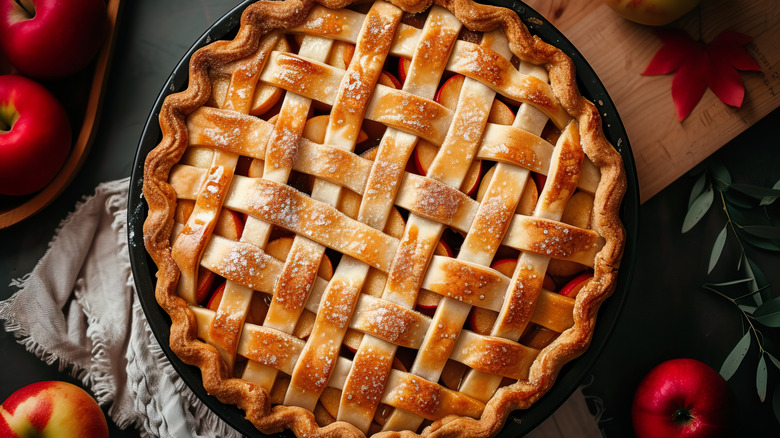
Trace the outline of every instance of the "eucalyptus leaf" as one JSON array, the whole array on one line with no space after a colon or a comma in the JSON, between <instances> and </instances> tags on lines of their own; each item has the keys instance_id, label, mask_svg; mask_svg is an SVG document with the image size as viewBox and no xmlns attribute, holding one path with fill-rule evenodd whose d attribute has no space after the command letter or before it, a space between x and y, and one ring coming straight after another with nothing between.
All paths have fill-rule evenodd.
<instances>
[{"instance_id":1,"label":"eucalyptus leaf","mask_svg":"<svg viewBox=\"0 0 780 438\"><path fill-rule=\"evenodd\" d=\"M766 198L775 198L780 197L780 189L774 188L768 188L747 184L734 183L729 185L729 188L740 192L757 200L762 201Z\"/></svg>"},{"instance_id":2,"label":"eucalyptus leaf","mask_svg":"<svg viewBox=\"0 0 780 438\"><path fill-rule=\"evenodd\" d=\"M705 190L706 184L706 173L702 173L695 183L693 187L689 198L688 207L690 208L695 199Z\"/></svg>"},{"instance_id":3,"label":"eucalyptus leaf","mask_svg":"<svg viewBox=\"0 0 780 438\"><path fill-rule=\"evenodd\" d=\"M764 273L758 265L750 258L746 256L746 262L750 265L753 276L758 284L759 285L765 285L768 283ZM761 286L758 286L757 290L761 288Z\"/></svg>"},{"instance_id":4,"label":"eucalyptus leaf","mask_svg":"<svg viewBox=\"0 0 780 438\"><path fill-rule=\"evenodd\" d=\"M745 312L749 314L753 314L757 308L756 306L742 305L738 305L739 308Z\"/></svg>"},{"instance_id":5,"label":"eucalyptus leaf","mask_svg":"<svg viewBox=\"0 0 780 438\"><path fill-rule=\"evenodd\" d=\"M739 367L748 351L751 343L751 334L748 330L738 342L726 358L723 363L719 372L724 379L729 380Z\"/></svg>"},{"instance_id":6,"label":"eucalyptus leaf","mask_svg":"<svg viewBox=\"0 0 780 438\"><path fill-rule=\"evenodd\" d=\"M780 327L780 297L775 297L758 306L753 315L756 321L768 327L774 327L772 328Z\"/></svg>"},{"instance_id":7,"label":"eucalyptus leaf","mask_svg":"<svg viewBox=\"0 0 780 438\"><path fill-rule=\"evenodd\" d=\"M752 293L758 290L757 280L752 269L750 261L746 255L744 255L744 267L745 273L753 280L749 284L749 289ZM762 303L757 303L760 304Z\"/></svg>"},{"instance_id":8,"label":"eucalyptus leaf","mask_svg":"<svg viewBox=\"0 0 780 438\"><path fill-rule=\"evenodd\" d=\"M726 191L724 194L726 201L733 206L739 207L745 209L754 208L755 204L755 200L740 193L735 191Z\"/></svg>"},{"instance_id":9,"label":"eucalyptus leaf","mask_svg":"<svg viewBox=\"0 0 780 438\"><path fill-rule=\"evenodd\" d=\"M719 160L713 160L710 166L710 170L715 178L721 185L726 186L730 186L732 181L731 176L728 170L723 163Z\"/></svg>"},{"instance_id":10,"label":"eucalyptus leaf","mask_svg":"<svg viewBox=\"0 0 780 438\"><path fill-rule=\"evenodd\" d=\"M726 207L729 217L732 222L739 224L745 223L749 223L752 221L747 220L742 210L726 202Z\"/></svg>"},{"instance_id":11,"label":"eucalyptus leaf","mask_svg":"<svg viewBox=\"0 0 780 438\"><path fill-rule=\"evenodd\" d=\"M779 244L772 240L767 240L750 235L744 232L741 236L742 240L751 245L755 247L769 251L776 252L780 252L780 244Z\"/></svg>"},{"instance_id":12,"label":"eucalyptus leaf","mask_svg":"<svg viewBox=\"0 0 780 438\"><path fill-rule=\"evenodd\" d=\"M709 286L717 286L719 287L724 286L728 286L745 283L753 281L753 278L743 278L745 279L741 279L724 282L718 283L709 284Z\"/></svg>"},{"instance_id":13,"label":"eucalyptus leaf","mask_svg":"<svg viewBox=\"0 0 780 438\"><path fill-rule=\"evenodd\" d=\"M693 202L687 213L683 222L682 233L685 233L698 223L711 207L713 202L714 196L712 188L708 187L705 191L700 194Z\"/></svg>"},{"instance_id":14,"label":"eucalyptus leaf","mask_svg":"<svg viewBox=\"0 0 780 438\"><path fill-rule=\"evenodd\" d=\"M780 383L778 383L775 388L773 398L773 410L777 421L780 422Z\"/></svg>"},{"instance_id":15,"label":"eucalyptus leaf","mask_svg":"<svg viewBox=\"0 0 780 438\"><path fill-rule=\"evenodd\" d=\"M766 354L777 368L780 370L780 360L779 360L770 353L768 352L766 352Z\"/></svg>"},{"instance_id":16,"label":"eucalyptus leaf","mask_svg":"<svg viewBox=\"0 0 780 438\"><path fill-rule=\"evenodd\" d=\"M755 294L759 294L764 290L768 289L769 287L768 285L763 287L756 291L747 293L733 299L736 303L737 302L748 297L754 296Z\"/></svg>"},{"instance_id":17,"label":"eucalyptus leaf","mask_svg":"<svg viewBox=\"0 0 780 438\"><path fill-rule=\"evenodd\" d=\"M758 395L761 402L764 402L766 397L767 381L767 367L764 355L761 355L758 363L756 379L756 386Z\"/></svg>"},{"instance_id":18,"label":"eucalyptus leaf","mask_svg":"<svg viewBox=\"0 0 780 438\"><path fill-rule=\"evenodd\" d=\"M778 198L776 197L767 196L762 199L759 204L761 206L766 206L771 204ZM771 189L780 190L780 180L778 180Z\"/></svg>"},{"instance_id":19,"label":"eucalyptus leaf","mask_svg":"<svg viewBox=\"0 0 780 438\"><path fill-rule=\"evenodd\" d=\"M775 226L763 225L745 225L741 227L743 231L754 236L767 239L773 240L780 239L780 227Z\"/></svg>"},{"instance_id":20,"label":"eucalyptus leaf","mask_svg":"<svg viewBox=\"0 0 780 438\"><path fill-rule=\"evenodd\" d=\"M780 311L772 313L766 315L762 315L758 317L755 317L755 320L767 327L777 328L780 327Z\"/></svg>"},{"instance_id":21,"label":"eucalyptus leaf","mask_svg":"<svg viewBox=\"0 0 780 438\"><path fill-rule=\"evenodd\" d=\"M763 275L746 255L744 257L745 261L744 268L747 275L753 278L753 281L749 283L749 292L756 292L760 290L758 285L760 281L758 277L759 273L763 279ZM763 300L760 294L755 294L754 299L757 305L763 304Z\"/></svg>"},{"instance_id":22,"label":"eucalyptus leaf","mask_svg":"<svg viewBox=\"0 0 780 438\"><path fill-rule=\"evenodd\" d=\"M772 313L780 311L780 296L774 297L769 299L761 305L758 310L758 315L763 315Z\"/></svg>"},{"instance_id":23,"label":"eucalyptus leaf","mask_svg":"<svg viewBox=\"0 0 780 438\"><path fill-rule=\"evenodd\" d=\"M707 274L711 273L721 256L728 234L728 224L726 224L720 232L717 237L712 248L710 256L708 269Z\"/></svg>"}]
</instances>

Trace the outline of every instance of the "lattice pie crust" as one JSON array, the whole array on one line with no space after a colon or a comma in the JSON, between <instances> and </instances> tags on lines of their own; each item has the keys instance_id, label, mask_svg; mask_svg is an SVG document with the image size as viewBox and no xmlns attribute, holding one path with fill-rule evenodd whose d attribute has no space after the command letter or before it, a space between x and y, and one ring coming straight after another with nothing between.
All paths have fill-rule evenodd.
<instances>
[{"instance_id":1,"label":"lattice pie crust","mask_svg":"<svg viewBox=\"0 0 780 438\"><path fill-rule=\"evenodd\" d=\"M298 436L412 433L441 436L488 436L498 433L511 410L528 408L550 388L562 366L588 348L600 303L614 290L625 235L617 215L626 184L621 157L604 138L597 109L577 92L573 64L561 51L531 35L514 12L461 0L435 2L411 0L350 5L348 1L290 1L254 3L245 10L237 36L232 41L216 41L192 55L188 88L166 98L159 117L163 140L146 158L143 193L150 209L144 225L145 246L159 269L155 298L171 317L170 347L185 362L201 368L205 389L224 403L238 405L262 433L291 428Z\"/></svg>"}]
</instances>

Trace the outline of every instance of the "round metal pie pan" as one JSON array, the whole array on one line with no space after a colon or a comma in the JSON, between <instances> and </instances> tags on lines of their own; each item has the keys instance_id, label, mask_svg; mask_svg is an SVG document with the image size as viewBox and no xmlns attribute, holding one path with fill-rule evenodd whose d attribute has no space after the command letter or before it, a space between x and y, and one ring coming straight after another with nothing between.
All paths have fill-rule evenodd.
<instances>
[{"instance_id":1,"label":"round metal pie pan","mask_svg":"<svg viewBox=\"0 0 780 438\"><path fill-rule=\"evenodd\" d=\"M578 85L582 94L596 104L602 116L604 134L623 157L628 185L621 209L621 219L627 232L627 239L616 291L601 307L591 346L583 355L564 366L551 390L529 409L511 413L499 437L514 437L528 433L556 410L576 389L586 376L608 338L617 320L629 289L632 269L635 262L639 198L636 170L627 135L614 105L599 78L573 45L541 15L522 2L503 0L488 0L483 2L513 9L533 33L562 50L573 59L577 71ZM162 135L157 121L163 99L169 94L180 91L187 86L189 59L196 50L218 39L231 39L239 28L241 12L255 0L245 0L214 23L191 47L176 66L161 91L146 122L138 147L132 171L128 208L128 233L130 257L138 296L153 332L173 366L190 388L211 410L244 435L264 437L244 416L244 412L235 406L223 404L207 393L203 387L199 368L184 364L169 348L170 318L156 302L154 294L156 267L145 251L143 243L143 222L146 216L147 206L142 196L143 168L146 155L158 144ZM289 431L273 436L293 436Z\"/></svg>"}]
</instances>

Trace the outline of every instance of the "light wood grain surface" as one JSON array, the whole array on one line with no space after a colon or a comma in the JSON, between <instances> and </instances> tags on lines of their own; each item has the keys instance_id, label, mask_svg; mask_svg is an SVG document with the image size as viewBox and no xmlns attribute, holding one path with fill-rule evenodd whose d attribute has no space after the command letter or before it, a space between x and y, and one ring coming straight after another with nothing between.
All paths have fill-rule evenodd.
<instances>
[{"instance_id":1,"label":"light wood grain surface","mask_svg":"<svg viewBox=\"0 0 780 438\"><path fill-rule=\"evenodd\" d=\"M529 438L603 438L597 419L590 411L583 393L582 388L578 388L555 412L538 426L524 437Z\"/></svg>"},{"instance_id":2,"label":"light wood grain surface","mask_svg":"<svg viewBox=\"0 0 780 438\"><path fill-rule=\"evenodd\" d=\"M647 200L780 105L780 0L703 0L698 9L668 26L683 28L697 38L701 34L703 41L708 42L724 30L731 29L753 37L753 42L745 47L764 71L741 73L746 89L745 101L740 109L724 105L709 89L689 117L679 123L672 101L671 92L672 76L641 76L642 72L661 45L652 27L640 25L623 19L600 0L526 0L527 4L551 21L579 50L598 75L615 103L626 129L636 163L641 201Z\"/></svg>"}]
</instances>

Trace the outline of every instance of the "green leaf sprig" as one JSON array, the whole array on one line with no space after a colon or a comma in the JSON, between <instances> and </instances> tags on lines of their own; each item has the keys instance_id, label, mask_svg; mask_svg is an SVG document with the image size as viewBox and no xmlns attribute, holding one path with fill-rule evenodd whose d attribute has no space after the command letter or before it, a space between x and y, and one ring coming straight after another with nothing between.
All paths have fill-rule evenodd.
<instances>
[{"instance_id":1,"label":"green leaf sprig","mask_svg":"<svg viewBox=\"0 0 780 438\"><path fill-rule=\"evenodd\" d=\"M707 274L711 273L720 261L727 241L731 238L735 241L739 254L736 270L743 278L726 282L704 284L703 288L731 302L740 312L745 323L743 335L727 356L720 369L720 374L728 381L738 369L747 355L754 340L758 348L759 358L756 373L756 392L762 403L766 400L768 373L767 359L780 371L780 361L777 356L768 350L761 331L761 327L774 328L780 327L780 297L773 294L762 271L747 251L754 248L780 253L780 227L772 223L774 219L767 208L780 198L780 179L770 188L733 182L728 169L719 161L712 159L702 164L693 173L700 173L690 193L687 213L683 221L682 232L690 231L718 202L724 214L725 224L716 237L711 248ZM774 390L773 408L776 418L780 422L780 382Z\"/></svg>"}]
</instances>

